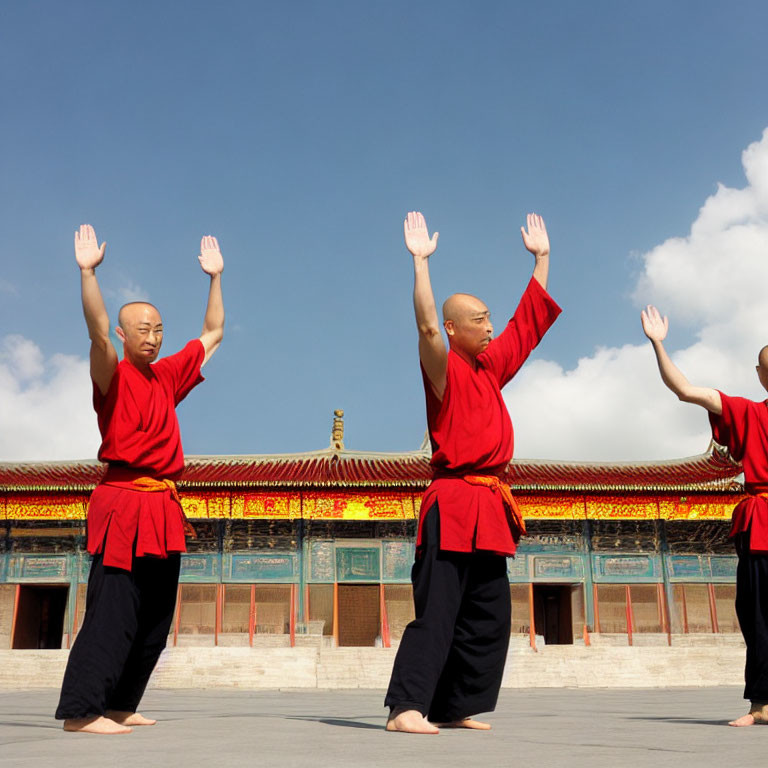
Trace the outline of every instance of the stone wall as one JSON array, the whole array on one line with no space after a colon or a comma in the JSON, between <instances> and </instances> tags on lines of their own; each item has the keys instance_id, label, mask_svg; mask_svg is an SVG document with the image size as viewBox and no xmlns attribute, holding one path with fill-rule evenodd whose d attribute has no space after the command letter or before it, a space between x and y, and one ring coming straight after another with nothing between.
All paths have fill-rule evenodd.
<instances>
[{"instance_id":1,"label":"stone wall","mask_svg":"<svg viewBox=\"0 0 768 768\"><path fill-rule=\"evenodd\" d=\"M510 649L502 686L511 688L560 687L656 687L738 685L743 684L744 648L737 644L641 647L615 646L548 646L537 651L516 645ZM361 688L386 689L394 658L395 649L365 648L281 648L175 647L164 652L150 684L154 688L240 688L245 689L312 688L335 689ZM64 650L26 651L0 651L0 690L58 687L62 679L68 651Z\"/></svg>"}]
</instances>

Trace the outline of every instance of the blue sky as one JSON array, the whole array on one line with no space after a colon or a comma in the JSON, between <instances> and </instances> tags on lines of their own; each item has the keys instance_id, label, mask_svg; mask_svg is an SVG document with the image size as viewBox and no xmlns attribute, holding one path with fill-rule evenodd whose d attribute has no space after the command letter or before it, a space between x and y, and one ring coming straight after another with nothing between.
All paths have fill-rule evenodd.
<instances>
[{"instance_id":1,"label":"blue sky","mask_svg":"<svg viewBox=\"0 0 768 768\"><path fill-rule=\"evenodd\" d=\"M533 266L518 237L527 210L543 213L552 237L551 292L566 310L536 354L568 370L599 347L643 343L633 293L644 254L670 237L685 236L716 185L745 186L740 153L768 127L765 81L768 66L766 3L482 2L161 2L6 2L0 8L0 87L2 92L0 206L4 253L0 285L0 337L20 336L37 346L46 362L57 354L86 358L87 338L80 308L71 234L86 221L109 246L99 275L113 318L124 296L143 295L161 307L166 327L165 353L200 333L207 283L195 260L201 234L216 234L223 249L227 330L224 344L205 371L208 380L180 409L187 453L265 453L307 450L327 446L334 407L346 409L346 447L364 450L403 450L419 447L425 422L411 305L411 266L401 238L404 213L419 208L442 237L431 267L438 302L457 289L479 295L488 303L498 327L511 314ZM677 324L676 345L694 343L696 326ZM46 387L47 368L34 381L13 385ZM52 430L73 428L53 414ZM84 452L73 435L74 454Z\"/></svg>"}]
</instances>

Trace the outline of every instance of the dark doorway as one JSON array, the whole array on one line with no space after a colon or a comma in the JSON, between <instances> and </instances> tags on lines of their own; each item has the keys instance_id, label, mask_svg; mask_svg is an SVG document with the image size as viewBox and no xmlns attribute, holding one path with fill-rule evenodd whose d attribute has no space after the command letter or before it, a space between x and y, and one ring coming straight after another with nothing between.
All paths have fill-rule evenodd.
<instances>
[{"instance_id":1,"label":"dark doorway","mask_svg":"<svg viewBox=\"0 0 768 768\"><path fill-rule=\"evenodd\" d=\"M62 638L69 586L55 586L21 585L19 592L15 626L12 644L12 649L57 649L62 647Z\"/></svg>"},{"instance_id":2,"label":"dark doorway","mask_svg":"<svg viewBox=\"0 0 768 768\"><path fill-rule=\"evenodd\" d=\"M571 601L571 587L567 585L534 584L534 613L536 633L543 636L546 645L573 644L573 637Z\"/></svg>"},{"instance_id":3,"label":"dark doorway","mask_svg":"<svg viewBox=\"0 0 768 768\"><path fill-rule=\"evenodd\" d=\"M347 585L339 584L338 589L338 610L339 646L375 646L377 636L380 634L380 585Z\"/></svg>"}]
</instances>

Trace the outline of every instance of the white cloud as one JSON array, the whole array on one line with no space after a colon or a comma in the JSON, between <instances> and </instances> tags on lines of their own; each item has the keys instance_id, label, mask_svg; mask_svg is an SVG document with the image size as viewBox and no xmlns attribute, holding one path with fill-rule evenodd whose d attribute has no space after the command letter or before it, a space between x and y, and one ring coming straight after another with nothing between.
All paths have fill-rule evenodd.
<instances>
[{"instance_id":1,"label":"white cloud","mask_svg":"<svg viewBox=\"0 0 768 768\"><path fill-rule=\"evenodd\" d=\"M758 351L768 340L768 128L760 141L751 144L741 155L748 184L743 190L722 186L704 203L687 237L670 238L641 257L643 268L632 295L638 310L638 334L640 338L639 308L653 302L671 318L667 349L675 350L676 329L687 323L698 329L696 343L671 355L691 382L760 400L765 394L757 382L754 367ZM707 415L701 408L681 403L661 383L649 342L614 348L599 348L570 371L544 359L530 362L504 392L516 430L516 457L590 460L627 460L672 458L703 453L710 438Z\"/></svg>"},{"instance_id":2,"label":"white cloud","mask_svg":"<svg viewBox=\"0 0 768 768\"><path fill-rule=\"evenodd\" d=\"M106 283L102 287L102 291L105 298L122 306L123 304L135 301L149 301L150 297L149 292L136 282L125 274L121 273L115 278Z\"/></svg>"},{"instance_id":3,"label":"white cloud","mask_svg":"<svg viewBox=\"0 0 768 768\"><path fill-rule=\"evenodd\" d=\"M133 281L127 279L118 291L118 295L124 304L125 303L136 301L149 301L149 292Z\"/></svg>"},{"instance_id":4,"label":"white cloud","mask_svg":"<svg viewBox=\"0 0 768 768\"><path fill-rule=\"evenodd\" d=\"M57 354L46 359L39 347L32 341L20 336L6 336L0 342L0 461L55 460L95 457L100 443L95 414L90 403L91 392L88 361L77 357Z\"/></svg>"}]
</instances>

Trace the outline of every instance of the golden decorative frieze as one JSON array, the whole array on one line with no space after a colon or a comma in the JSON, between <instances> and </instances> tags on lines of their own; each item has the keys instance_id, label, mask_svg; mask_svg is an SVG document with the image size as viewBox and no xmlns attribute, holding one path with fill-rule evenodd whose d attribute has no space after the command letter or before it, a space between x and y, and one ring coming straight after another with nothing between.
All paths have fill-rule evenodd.
<instances>
[{"instance_id":1,"label":"golden decorative frieze","mask_svg":"<svg viewBox=\"0 0 768 768\"><path fill-rule=\"evenodd\" d=\"M248 492L216 491L189 491L181 494L183 508L187 516L194 519L297 519L352 520L408 520L418 517L422 495L411 492L362 489L358 491L293 491L289 490ZM626 494L570 494L527 493L515 495L525 519L582 520L728 520L742 495L733 494L699 493L685 496ZM0 498L0 520L82 520L86 517L88 493L31 493L9 494Z\"/></svg>"}]
</instances>

